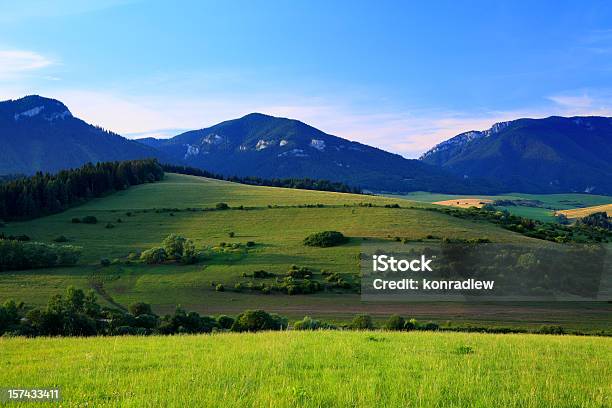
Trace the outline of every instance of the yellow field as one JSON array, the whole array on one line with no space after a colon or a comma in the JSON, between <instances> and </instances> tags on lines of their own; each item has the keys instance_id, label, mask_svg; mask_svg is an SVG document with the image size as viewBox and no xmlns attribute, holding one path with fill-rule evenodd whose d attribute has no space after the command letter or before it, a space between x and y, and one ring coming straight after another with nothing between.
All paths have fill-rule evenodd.
<instances>
[{"instance_id":1,"label":"yellow field","mask_svg":"<svg viewBox=\"0 0 612 408\"><path fill-rule=\"evenodd\" d=\"M463 208L475 207L480 208L486 204L493 202L489 199L479 198L456 198L458 199L447 200L434 202L433 204Z\"/></svg>"},{"instance_id":2,"label":"yellow field","mask_svg":"<svg viewBox=\"0 0 612 408\"><path fill-rule=\"evenodd\" d=\"M564 214L568 218L580 218L596 212L607 212L609 216L612 214L612 204L601 205L581 208L576 208L574 209L557 211L556 214Z\"/></svg>"}]
</instances>

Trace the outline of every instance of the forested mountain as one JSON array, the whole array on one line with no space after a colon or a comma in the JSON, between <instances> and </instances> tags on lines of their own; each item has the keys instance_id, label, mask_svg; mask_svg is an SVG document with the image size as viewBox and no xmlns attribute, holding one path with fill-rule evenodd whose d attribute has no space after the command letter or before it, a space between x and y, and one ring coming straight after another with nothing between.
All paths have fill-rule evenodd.
<instances>
[{"instance_id":1,"label":"forested mountain","mask_svg":"<svg viewBox=\"0 0 612 408\"><path fill-rule=\"evenodd\" d=\"M495 124L491 129L484 131L473 131L460 134L436 146L421 157L423 162L433 165L441 166L459 176L470 178L487 178L499 181L506 192L514 191L531 193L580 192L604 194L612 194L612 118L600 117L551 117L543 119L521 119Z\"/></svg>"},{"instance_id":2,"label":"forested mountain","mask_svg":"<svg viewBox=\"0 0 612 408\"><path fill-rule=\"evenodd\" d=\"M73 116L64 104L56 100L33 95L19 99L0 102L0 174L32 174L38 171L47 171L54 172L65 169L78 167L88 162L123 160L158 157L160 152L141 144L124 138L116 134L91 125Z\"/></svg>"},{"instance_id":3,"label":"forested mountain","mask_svg":"<svg viewBox=\"0 0 612 408\"><path fill-rule=\"evenodd\" d=\"M263 177L267 179L280 178L306 178L331 180L374 191L412 191L417 190L467 193L491 189L488 182L475 187L439 168L416 160L408 160L399 155L327 134L300 121L254 113L238 119L227 121L205 129L190 131L167 140L141 139L142 143L158 149L171 158L174 163L182 162L187 165L227 175Z\"/></svg>"}]
</instances>

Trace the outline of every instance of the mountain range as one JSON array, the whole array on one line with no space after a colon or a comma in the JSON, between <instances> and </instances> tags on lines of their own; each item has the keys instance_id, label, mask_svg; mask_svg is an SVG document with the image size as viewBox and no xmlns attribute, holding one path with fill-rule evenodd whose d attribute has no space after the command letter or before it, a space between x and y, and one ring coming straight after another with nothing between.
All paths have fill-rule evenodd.
<instances>
[{"instance_id":1,"label":"mountain range","mask_svg":"<svg viewBox=\"0 0 612 408\"><path fill-rule=\"evenodd\" d=\"M420 158L424 162L441 167L465 178L484 178L497 180L508 191L531 193L545 193L580 192L606 194L612 193L612 118L602 117L553 117L543 119L520 119L496 124L486 131L472 131L463 133L437 145Z\"/></svg>"},{"instance_id":2,"label":"mountain range","mask_svg":"<svg viewBox=\"0 0 612 408\"><path fill-rule=\"evenodd\" d=\"M490 130L465 132L436 146L416 161L366 145L328 134L297 120L276 117L255 113L206 128L186 132L169 139L150 138L131 140L87 123L73 116L65 105L59 101L38 96L29 96L0 103L0 174L29 174L39 171L55 171L93 162L155 157L163 162L195 167L219 174L268 178L311 178L338 181L373 191L404 192L421 190L447 193L548 192L588 192L604 194L612 194L612 118L592 117L522 119L496 124Z\"/></svg>"}]
</instances>

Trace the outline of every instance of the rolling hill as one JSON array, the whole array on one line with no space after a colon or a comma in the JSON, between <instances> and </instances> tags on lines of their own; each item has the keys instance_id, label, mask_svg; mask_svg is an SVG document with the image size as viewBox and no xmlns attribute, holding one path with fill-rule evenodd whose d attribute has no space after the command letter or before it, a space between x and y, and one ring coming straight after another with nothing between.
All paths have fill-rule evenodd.
<instances>
[{"instance_id":1,"label":"rolling hill","mask_svg":"<svg viewBox=\"0 0 612 408\"><path fill-rule=\"evenodd\" d=\"M463 180L438 167L415 160L408 160L399 155L327 134L300 121L254 113L238 119L226 121L211 127L187 132L166 140L148 138L139 140L144 144L157 149L170 157L175 162L227 175L252 176L267 178L310 178L337 181L375 191L451 191L465 193L490 189L491 183L481 183L476 186L471 186Z\"/></svg>"},{"instance_id":2,"label":"rolling hill","mask_svg":"<svg viewBox=\"0 0 612 408\"><path fill-rule=\"evenodd\" d=\"M234 291L235 285L252 282L243 275L262 269L282 277L293 264L315 269L315 279L322 280L321 270L338 274L351 283L359 271L357 260L363 242L386 242L398 237L416 240L430 236L468 239L487 238L496 243L543 243L487 222L464 219L429 210L433 205L396 198L255 186L169 173L163 181L134 186L57 214L28 221L8 222L0 231L8 236L25 234L33 241L52 243L62 235L70 245L82 247L82 256L76 266L19 271L6 271L0 274L0 302L13 298L34 305L45 304L50 297L71 285L81 288L94 288L102 300L126 306L136 301L150 302L158 313L172 312L178 303L187 309L209 314L235 314L249 308L261 308L295 318L301 318L305 315L345 322L356 313L365 312L379 319L393 313L409 314L419 319L464 322L534 326L552 322L575 328L610 327L610 308L605 304L594 305L588 302L523 306L510 304L492 305L441 303L362 303L360 294L353 290L324 291L307 295L265 294L258 291ZM210 252L210 257L192 265L161 264L151 265L129 261L126 256L157 246L171 232L193 239L198 250ZM327 230L338 230L351 239L347 244L328 248L306 247L302 241L310 234ZM98 224L72 223L72 219L96 216ZM232 209L222 211L208 210L220 202L226 202ZM215 291L215 284L223 284L227 289L223 292ZM101 259L111 260L110 266L101 266ZM248 240L256 244L245 250Z\"/></svg>"},{"instance_id":3,"label":"rolling hill","mask_svg":"<svg viewBox=\"0 0 612 408\"><path fill-rule=\"evenodd\" d=\"M0 174L30 174L40 171L55 172L62 169L78 167L87 162L111 161L153 157L160 157L160 153L149 147L122 137L116 134L91 125L73 116L67 107L59 101L33 95L19 99L0 102Z\"/></svg>"},{"instance_id":4,"label":"rolling hill","mask_svg":"<svg viewBox=\"0 0 612 408\"><path fill-rule=\"evenodd\" d=\"M498 180L503 186L504 192L515 191L531 193L585 192L599 194L612 194L612 118L600 117L550 117L545 119L521 119L496 124L487 131L472 131L460 134L434 147L420 158L425 163L441 166L459 176L470 178L486 178Z\"/></svg>"}]
</instances>

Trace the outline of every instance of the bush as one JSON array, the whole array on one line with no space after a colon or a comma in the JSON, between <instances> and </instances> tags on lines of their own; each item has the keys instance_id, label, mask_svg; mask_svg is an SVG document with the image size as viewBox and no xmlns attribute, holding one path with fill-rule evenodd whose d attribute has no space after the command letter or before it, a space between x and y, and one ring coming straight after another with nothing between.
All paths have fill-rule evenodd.
<instances>
[{"instance_id":1,"label":"bush","mask_svg":"<svg viewBox=\"0 0 612 408\"><path fill-rule=\"evenodd\" d=\"M166 253L168 259L179 260L183 263L188 264L196 262L196 252L194 243L191 240L176 234L170 234L163 240L162 245Z\"/></svg>"},{"instance_id":2,"label":"bush","mask_svg":"<svg viewBox=\"0 0 612 408\"><path fill-rule=\"evenodd\" d=\"M258 270L253 272L252 277L258 279L262 279L274 277L277 276L273 273L271 273L264 270Z\"/></svg>"},{"instance_id":3,"label":"bush","mask_svg":"<svg viewBox=\"0 0 612 408\"><path fill-rule=\"evenodd\" d=\"M167 256L166 251L160 247L156 247L142 252L140 259L144 262L148 264L157 264L162 263L167 260Z\"/></svg>"},{"instance_id":4,"label":"bush","mask_svg":"<svg viewBox=\"0 0 612 408\"><path fill-rule=\"evenodd\" d=\"M232 317L224 315L220 315L222 316L217 317L217 325L222 329L228 330L231 329L233 324L234 324L234 320Z\"/></svg>"},{"instance_id":5,"label":"bush","mask_svg":"<svg viewBox=\"0 0 612 408\"><path fill-rule=\"evenodd\" d=\"M537 332L541 334L562 335L566 333L564 328L562 326L550 325L544 325L539 328Z\"/></svg>"},{"instance_id":6,"label":"bush","mask_svg":"<svg viewBox=\"0 0 612 408\"><path fill-rule=\"evenodd\" d=\"M87 224L96 224L98 221L96 217L94 216L89 216L86 216L81 219L81 222Z\"/></svg>"},{"instance_id":7,"label":"bush","mask_svg":"<svg viewBox=\"0 0 612 408\"><path fill-rule=\"evenodd\" d=\"M342 233L335 231L325 231L313 234L312 234L307 237L303 240L304 245L316 247L330 247L340 245L347 242L349 240Z\"/></svg>"},{"instance_id":8,"label":"bush","mask_svg":"<svg viewBox=\"0 0 612 408\"><path fill-rule=\"evenodd\" d=\"M111 265L111 261L107 258L102 258L100 261L100 265L104 267L107 267Z\"/></svg>"},{"instance_id":9,"label":"bush","mask_svg":"<svg viewBox=\"0 0 612 408\"><path fill-rule=\"evenodd\" d=\"M216 210L226 210L230 208L228 204L221 202L216 204L215 207Z\"/></svg>"},{"instance_id":10,"label":"bush","mask_svg":"<svg viewBox=\"0 0 612 408\"><path fill-rule=\"evenodd\" d=\"M139 259L140 259L141 254L138 252L130 252L127 257L127 259L131 261L135 261Z\"/></svg>"},{"instance_id":11,"label":"bush","mask_svg":"<svg viewBox=\"0 0 612 408\"><path fill-rule=\"evenodd\" d=\"M53 239L53 241L59 243L63 243L68 242L68 240L65 236L61 235Z\"/></svg>"},{"instance_id":12,"label":"bush","mask_svg":"<svg viewBox=\"0 0 612 408\"><path fill-rule=\"evenodd\" d=\"M246 244L247 247L253 247L255 246L255 242L253 241L247 241Z\"/></svg>"},{"instance_id":13,"label":"bush","mask_svg":"<svg viewBox=\"0 0 612 408\"><path fill-rule=\"evenodd\" d=\"M107 223L105 227L106 229L110 229L114 228L114 225L111 223Z\"/></svg>"},{"instance_id":14,"label":"bush","mask_svg":"<svg viewBox=\"0 0 612 408\"><path fill-rule=\"evenodd\" d=\"M238 316L232 326L232 331L241 332L255 332L265 330L281 330L287 328L287 323L286 319L274 314L270 314L262 310L248 310L238 315Z\"/></svg>"},{"instance_id":15,"label":"bush","mask_svg":"<svg viewBox=\"0 0 612 408\"><path fill-rule=\"evenodd\" d=\"M0 271L11 270L18 270L53 267L60 266L70 266L76 264L80 256L81 248L69 245L62 245L48 244L37 242L28 242L13 240L0 240Z\"/></svg>"},{"instance_id":16,"label":"bush","mask_svg":"<svg viewBox=\"0 0 612 408\"><path fill-rule=\"evenodd\" d=\"M135 319L135 325L142 328L149 329L155 329L158 325L158 317L154 315L150 314L139 314Z\"/></svg>"},{"instance_id":17,"label":"bush","mask_svg":"<svg viewBox=\"0 0 612 408\"><path fill-rule=\"evenodd\" d=\"M228 236L231 238L235 237L235 233L234 232L230 232L229 231Z\"/></svg>"},{"instance_id":18,"label":"bush","mask_svg":"<svg viewBox=\"0 0 612 408\"><path fill-rule=\"evenodd\" d=\"M414 330L418 327L418 323L417 323L416 319L410 319L410 320L405 322L404 329L405 330L407 331Z\"/></svg>"},{"instance_id":19,"label":"bush","mask_svg":"<svg viewBox=\"0 0 612 408\"><path fill-rule=\"evenodd\" d=\"M81 220L79 218L75 217L71 219L71 222L76 224L77 223L81 223Z\"/></svg>"},{"instance_id":20,"label":"bush","mask_svg":"<svg viewBox=\"0 0 612 408\"><path fill-rule=\"evenodd\" d=\"M418 328L421 330L432 331L436 331L439 329L439 325L435 323L431 322L429 322L427 323L422 326Z\"/></svg>"},{"instance_id":21,"label":"bush","mask_svg":"<svg viewBox=\"0 0 612 408\"><path fill-rule=\"evenodd\" d=\"M352 329L357 330L370 330L374 329L374 325L371 316L366 314L360 314L356 316L355 316L350 325Z\"/></svg>"},{"instance_id":22,"label":"bush","mask_svg":"<svg viewBox=\"0 0 612 408\"><path fill-rule=\"evenodd\" d=\"M135 316L143 315L144 314L149 315L153 314L152 311L150 304L149 304L142 302L136 302L131 304L130 304L128 309L131 314Z\"/></svg>"},{"instance_id":23,"label":"bush","mask_svg":"<svg viewBox=\"0 0 612 408\"><path fill-rule=\"evenodd\" d=\"M223 285L222 284L218 284L217 286L216 284L215 290L218 292L224 292L225 290Z\"/></svg>"},{"instance_id":24,"label":"bush","mask_svg":"<svg viewBox=\"0 0 612 408\"><path fill-rule=\"evenodd\" d=\"M391 315L385 324L385 329L393 331L398 331L405 330L405 326L406 322L405 322L404 318L398 315Z\"/></svg>"},{"instance_id":25,"label":"bush","mask_svg":"<svg viewBox=\"0 0 612 408\"><path fill-rule=\"evenodd\" d=\"M328 323L322 322L318 320L313 319L307 316L305 316L302 320L296 321L293 326L294 330L313 330L332 329L336 329L336 326Z\"/></svg>"}]
</instances>

